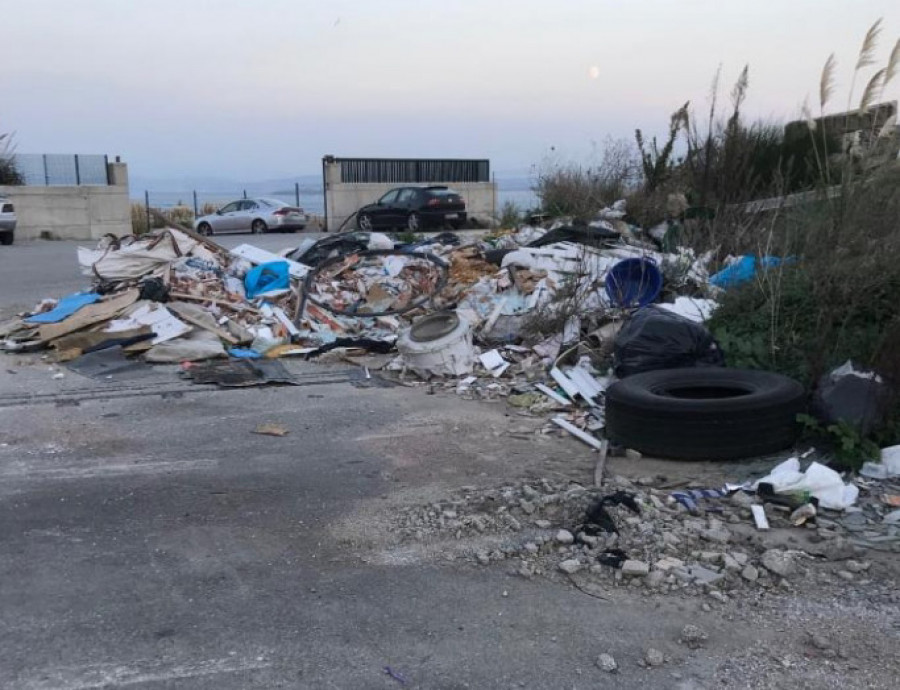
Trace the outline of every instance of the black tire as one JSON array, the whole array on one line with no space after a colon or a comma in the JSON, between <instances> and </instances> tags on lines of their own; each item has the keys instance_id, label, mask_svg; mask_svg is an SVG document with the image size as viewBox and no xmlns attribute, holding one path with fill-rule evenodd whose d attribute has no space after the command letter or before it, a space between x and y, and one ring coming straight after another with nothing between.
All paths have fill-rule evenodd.
<instances>
[{"instance_id":1,"label":"black tire","mask_svg":"<svg viewBox=\"0 0 900 690\"><path fill-rule=\"evenodd\" d=\"M14 232L8 232L0 234L0 245L7 246L12 245L14 240Z\"/></svg>"},{"instance_id":2,"label":"black tire","mask_svg":"<svg viewBox=\"0 0 900 690\"><path fill-rule=\"evenodd\" d=\"M213 232L211 225L208 223L201 223L198 227L198 231L201 235L208 236L212 236Z\"/></svg>"},{"instance_id":3,"label":"black tire","mask_svg":"<svg viewBox=\"0 0 900 690\"><path fill-rule=\"evenodd\" d=\"M803 385L789 378L768 372L711 367L660 370L635 375L612 384L606 394L606 430L612 441L658 458L705 460L730 460L769 454L788 448L795 442L798 430L797 415L806 409L806 396Z\"/></svg>"},{"instance_id":4,"label":"black tire","mask_svg":"<svg viewBox=\"0 0 900 690\"><path fill-rule=\"evenodd\" d=\"M267 232L268 228L265 222L261 219L257 219L252 222L251 227L251 232L254 234L262 234Z\"/></svg>"},{"instance_id":5,"label":"black tire","mask_svg":"<svg viewBox=\"0 0 900 690\"><path fill-rule=\"evenodd\" d=\"M374 231L374 225L373 220L371 215L364 213L357 216L357 226L360 231L369 232Z\"/></svg>"},{"instance_id":6,"label":"black tire","mask_svg":"<svg viewBox=\"0 0 900 690\"><path fill-rule=\"evenodd\" d=\"M422 230L421 217L415 212L411 212L407 218L407 231L415 233Z\"/></svg>"}]
</instances>

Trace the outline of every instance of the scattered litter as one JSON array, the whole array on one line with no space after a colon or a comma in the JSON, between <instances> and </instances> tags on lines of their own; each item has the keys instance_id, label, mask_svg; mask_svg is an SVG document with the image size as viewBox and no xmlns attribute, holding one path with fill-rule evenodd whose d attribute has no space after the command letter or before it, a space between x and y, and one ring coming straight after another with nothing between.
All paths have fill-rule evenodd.
<instances>
[{"instance_id":1,"label":"scattered litter","mask_svg":"<svg viewBox=\"0 0 900 690\"><path fill-rule=\"evenodd\" d=\"M767 530L770 528L764 507L761 505L755 504L750 506L756 527L760 530Z\"/></svg>"},{"instance_id":2,"label":"scattered litter","mask_svg":"<svg viewBox=\"0 0 900 690\"><path fill-rule=\"evenodd\" d=\"M822 508L834 510L843 510L855 504L860 490L852 483L845 484L837 472L817 462L812 462L805 471L801 473L799 458L794 457L782 462L773 469L770 474L755 482L754 489L758 488L761 483L771 485L775 494L790 494L804 492L817 499Z\"/></svg>"},{"instance_id":3,"label":"scattered litter","mask_svg":"<svg viewBox=\"0 0 900 690\"><path fill-rule=\"evenodd\" d=\"M594 436L587 433L578 428L562 417L553 417L552 422L596 450L600 450L602 446L602 442Z\"/></svg>"},{"instance_id":4,"label":"scattered litter","mask_svg":"<svg viewBox=\"0 0 900 690\"><path fill-rule=\"evenodd\" d=\"M284 437L290 432L285 426L275 423L261 423L253 431L254 434L274 436L279 437Z\"/></svg>"},{"instance_id":5,"label":"scattered litter","mask_svg":"<svg viewBox=\"0 0 900 690\"><path fill-rule=\"evenodd\" d=\"M673 492L671 497L686 508L690 513L700 513L698 501L708 499L719 499L725 496L725 492L715 489L688 489L688 490Z\"/></svg>"},{"instance_id":6,"label":"scattered litter","mask_svg":"<svg viewBox=\"0 0 900 690\"><path fill-rule=\"evenodd\" d=\"M395 671L389 666L385 666L384 669L385 674L389 676L393 679L397 681L402 685L406 685L407 681L405 677L399 673Z\"/></svg>"},{"instance_id":7,"label":"scattered litter","mask_svg":"<svg viewBox=\"0 0 900 690\"><path fill-rule=\"evenodd\" d=\"M510 363L505 361L498 351L494 349L480 355L479 359L481 363L491 374L495 378L499 377L509 368Z\"/></svg>"},{"instance_id":8,"label":"scattered litter","mask_svg":"<svg viewBox=\"0 0 900 690\"><path fill-rule=\"evenodd\" d=\"M198 384L216 384L222 387L239 387L256 386L268 384L296 384L295 379L278 360L264 360L230 359L223 362L206 362L190 365L183 369L185 377Z\"/></svg>"}]
</instances>

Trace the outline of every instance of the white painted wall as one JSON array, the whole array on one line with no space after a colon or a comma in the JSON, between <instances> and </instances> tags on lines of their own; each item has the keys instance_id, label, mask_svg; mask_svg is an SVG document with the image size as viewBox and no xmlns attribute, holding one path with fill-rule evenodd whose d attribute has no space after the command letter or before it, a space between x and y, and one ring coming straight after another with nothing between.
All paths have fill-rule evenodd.
<instances>
[{"instance_id":1,"label":"white painted wall","mask_svg":"<svg viewBox=\"0 0 900 690\"><path fill-rule=\"evenodd\" d=\"M416 184L392 183L341 183L340 178L340 170L339 163L326 163L325 177L326 225L328 231L334 232L360 207L374 202L391 189L403 186L417 186ZM465 199L468 216L479 219L482 223L487 224L499 214L496 184L491 182L475 183L459 183L434 181L426 184L445 185L457 191ZM345 231L355 229L355 221L351 221L342 229Z\"/></svg>"},{"instance_id":2,"label":"white painted wall","mask_svg":"<svg viewBox=\"0 0 900 690\"><path fill-rule=\"evenodd\" d=\"M109 233L119 236L131 234L131 223L127 165L123 163L109 163L110 185L54 186L0 186L0 196L9 198L15 207L17 217L16 240L36 239L43 235L56 239L92 240Z\"/></svg>"}]
</instances>

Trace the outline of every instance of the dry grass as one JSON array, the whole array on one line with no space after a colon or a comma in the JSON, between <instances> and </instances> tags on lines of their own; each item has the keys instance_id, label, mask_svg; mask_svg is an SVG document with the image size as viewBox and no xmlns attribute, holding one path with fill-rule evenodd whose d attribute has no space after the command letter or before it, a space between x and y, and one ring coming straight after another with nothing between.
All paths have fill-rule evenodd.
<instances>
[{"instance_id":1,"label":"dry grass","mask_svg":"<svg viewBox=\"0 0 900 690\"><path fill-rule=\"evenodd\" d=\"M572 164L546 163L540 171L534 190L541 202L543 211L554 216L570 216L586 220L592 220L599 210L626 196L633 190L638 182L640 165L635 147L625 140L607 139L594 155L597 161L594 166L588 167Z\"/></svg>"}]
</instances>

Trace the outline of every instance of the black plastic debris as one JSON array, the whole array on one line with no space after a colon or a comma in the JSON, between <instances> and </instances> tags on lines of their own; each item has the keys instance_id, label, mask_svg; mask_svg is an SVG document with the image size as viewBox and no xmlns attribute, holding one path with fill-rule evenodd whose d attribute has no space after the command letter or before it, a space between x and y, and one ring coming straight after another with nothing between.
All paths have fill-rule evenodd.
<instances>
[{"instance_id":1,"label":"black plastic debris","mask_svg":"<svg viewBox=\"0 0 900 690\"><path fill-rule=\"evenodd\" d=\"M105 348L86 353L77 358L66 363L65 366L72 371L90 378L116 380L135 378L152 374L152 368L145 364L127 359L120 344Z\"/></svg>"},{"instance_id":2,"label":"black plastic debris","mask_svg":"<svg viewBox=\"0 0 900 690\"><path fill-rule=\"evenodd\" d=\"M370 232L349 232L321 239L308 248L296 250L286 257L312 267L316 267L328 259L333 259L368 250L370 241Z\"/></svg>"},{"instance_id":3,"label":"black plastic debris","mask_svg":"<svg viewBox=\"0 0 900 690\"><path fill-rule=\"evenodd\" d=\"M604 565L618 569L622 568L622 564L630 557L622 550L617 548L612 548L606 550L597 556L597 562L602 565Z\"/></svg>"},{"instance_id":4,"label":"black plastic debris","mask_svg":"<svg viewBox=\"0 0 900 690\"><path fill-rule=\"evenodd\" d=\"M139 284L140 293L139 294L141 300L149 300L157 302L167 302L169 299L169 288L161 278L154 277L142 280Z\"/></svg>"},{"instance_id":5,"label":"black plastic debris","mask_svg":"<svg viewBox=\"0 0 900 690\"><path fill-rule=\"evenodd\" d=\"M363 337L340 337L306 354L305 359L314 358L335 349L342 348L350 348L363 349L367 351L382 354L390 353L394 348L393 342Z\"/></svg>"},{"instance_id":6,"label":"black plastic debris","mask_svg":"<svg viewBox=\"0 0 900 690\"><path fill-rule=\"evenodd\" d=\"M619 533L616 525L611 515L607 512L606 508L618 505L623 506L635 514L640 514L640 508L635 499L634 494L620 490L614 493L596 500L587 509L584 522L576 528L576 533L581 532L591 536L595 536L601 533Z\"/></svg>"},{"instance_id":7,"label":"black plastic debris","mask_svg":"<svg viewBox=\"0 0 900 690\"><path fill-rule=\"evenodd\" d=\"M681 316L655 306L649 306L635 312L616 337L614 346L615 372L621 378L649 371L699 366L724 366L724 356L716 341L705 327Z\"/></svg>"},{"instance_id":8,"label":"black plastic debris","mask_svg":"<svg viewBox=\"0 0 900 690\"><path fill-rule=\"evenodd\" d=\"M868 436L884 418L889 397L887 388L882 378L873 371L857 368L851 360L843 365L833 370L821 378L812 400L812 411L823 425L837 424L842 422L857 430L863 437Z\"/></svg>"},{"instance_id":9,"label":"black plastic debris","mask_svg":"<svg viewBox=\"0 0 900 690\"><path fill-rule=\"evenodd\" d=\"M221 387L242 387L259 386L269 384L283 384L296 385L297 381L288 371L281 361L273 359L268 360L231 359L227 360L207 362L192 365L183 371L183 376L198 384L215 384Z\"/></svg>"}]
</instances>

